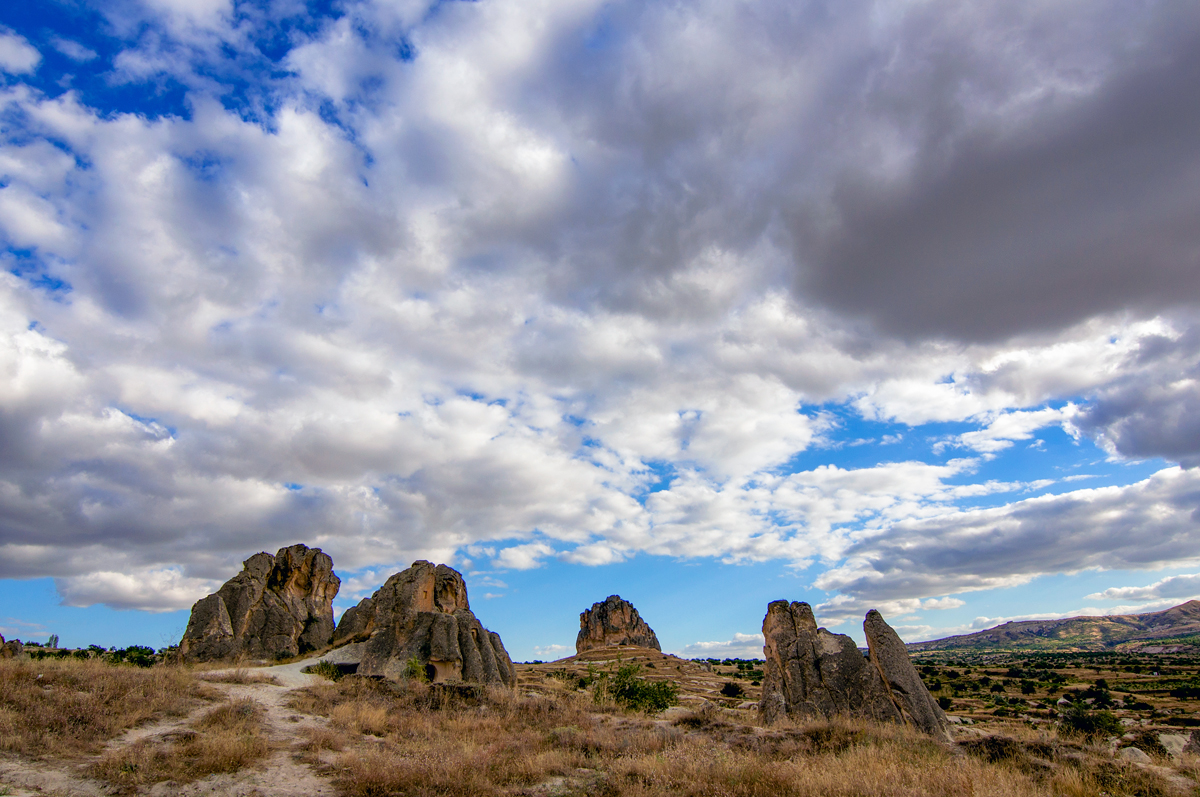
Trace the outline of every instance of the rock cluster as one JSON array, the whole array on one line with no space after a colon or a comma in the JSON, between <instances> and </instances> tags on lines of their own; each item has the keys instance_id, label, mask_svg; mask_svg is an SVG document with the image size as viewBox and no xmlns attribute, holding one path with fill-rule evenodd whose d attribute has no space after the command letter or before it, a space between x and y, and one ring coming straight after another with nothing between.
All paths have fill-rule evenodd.
<instances>
[{"instance_id":1,"label":"rock cluster","mask_svg":"<svg viewBox=\"0 0 1200 797\"><path fill-rule=\"evenodd\" d=\"M180 656L187 662L243 659L271 659L297 655L328 646L334 630L332 602L340 586L340 580L333 572L332 559L318 548L309 549L306 545L294 545L279 550L274 556L263 551L244 561L244 570L227 582L216 592L197 602L193 607L186 631L180 644Z\"/></svg>"},{"instance_id":2,"label":"rock cluster","mask_svg":"<svg viewBox=\"0 0 1200 797\"><path fill-rule=\"evenodd\" d=\"M605 601L594 603L591 608L580 613L580 630L577 636L576 645L577 654L593 649L619 645L639 646L661 651L659 642L653 630L640 616L632 604L616 595L611 595Z\"/></svg>"},{"instance_id":3,"label":"rock cluster","mask_svg":"<svg viewBox=\"0 0 1200 797\"><path fill-rule=\"evenodd\" d=\"M760 716L767 725L785 716L801 719L841 715L863 717L912 725L938 738L949 739L949 721L922 682L906 651L905 645L877 611L869 611L863 624L870 653L865 657L850 637L818 628L811 607L806 603L780 600L770 603L763 625L765 664Z\"/></svg>"},{"instance_id":4,"label":"rock cluster","mask_svg":"<svg viewBox=\"0 0 1200 797\"><path fill-rule=\"evenodd\" d=\"M405 675L412 659L424 668L431 681L461 681L512 686L516 683L515 670L498 634L486 630L470 610L465 582L460 573L443 564L435 565L423 560L394 575L375 593L344 613L334 634L333 645L362 643L362 652L357 671L359 675L382 676L395 679Z\"/></svg>"}]
</instances>

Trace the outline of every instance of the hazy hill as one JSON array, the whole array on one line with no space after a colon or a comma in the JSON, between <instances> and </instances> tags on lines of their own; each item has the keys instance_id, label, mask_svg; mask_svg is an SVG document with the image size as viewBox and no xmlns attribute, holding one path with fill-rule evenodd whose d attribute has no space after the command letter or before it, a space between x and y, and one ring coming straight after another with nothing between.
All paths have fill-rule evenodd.
<instances>
[{"instance_id":1,"label":"hazy hill","mask_svg":"<svg viewBox=\"0 0 1200 797\"><path fill-rule=\"evenodd\" d=\"M1093 651L1150 647L1175 644L1195 645L1200 641L1200 601L1193 600L1166 610L1142 614L1076 617L1063 619L1010 622L978 632L908 645L909 651L1024 649Z\"/></svg>"}]
</instances>

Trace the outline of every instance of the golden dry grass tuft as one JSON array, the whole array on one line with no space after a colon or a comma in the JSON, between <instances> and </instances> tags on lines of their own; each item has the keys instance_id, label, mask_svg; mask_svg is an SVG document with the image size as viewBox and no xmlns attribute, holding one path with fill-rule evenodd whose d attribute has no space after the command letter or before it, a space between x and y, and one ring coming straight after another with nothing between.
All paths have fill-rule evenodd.
<instances>
[{"instance_id":1,"label":"golden dry grass tuft","mask_svg":"<svg viewBox=\"0 0 1200 797\"><path fill-rule=\"evenodd\" d=\"M128 788L169 780L187 782L212 774L234 772L258 762L271 753L271 745L262 731L262 708L252 700L244 699L224 704L208 712L192 723L192 730L178 732L166 738L142 740L105 754L91 767L91 775L120 787Z\"/></svg>"},{"instance_id":2,"label":"golden dry grass tuft","mask_svg":"<svg viewBox=\"0 0 1200 797\"><path fill-rule=\"evenodd\" d=\"M211 696L211 690L198 683L187 669L168 666L141 668L125 665L112 665L94 660L63 659L38 661L18 660L0 661L0 751L35 757L73 756L95 751L102 742L155 717L166 715L183 715Z\"/></svg>"},{"instance_id":3,"label":"golden dry grass tuft","mask_svg":"<svg viewBox=\"0 0 1200 797\"><path fill-rule=\"evenodd\" d=\"M206 672L196 676L202 681L213 683L220 683L237 685L264 684L280 686L280 681L275 676L246 668L239 668L232 670Z\"/></svg>"}]
</instances>

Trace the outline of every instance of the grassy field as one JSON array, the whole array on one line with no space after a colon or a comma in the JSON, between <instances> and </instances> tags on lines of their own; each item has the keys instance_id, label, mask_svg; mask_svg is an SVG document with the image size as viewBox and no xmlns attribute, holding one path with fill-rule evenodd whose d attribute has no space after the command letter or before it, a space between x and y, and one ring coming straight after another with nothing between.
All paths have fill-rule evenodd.
<instances>
[{"instance_id":1,"label":"grassy field","mask_svg":"<svg viewBox=\"0 0 1200 797\"><path fill-rule=\"evenodd\" d=\"M565 661L520 665L517 691L381 681L350 676L288 691L263 670L200 671L178 666L138 667L82 660L0 662L0 767L59 767L115 793L142 794L167 781L195 784L211 794L305 794L323 783L324 793L366 797L387 795L554 796L581 795L782 797L804 795L912 797L963 795L1157 797L1197 794L1200 759L1153 746L1163 732L1180 732L1194 717L1195 700L1170 695L1197 675L1194 661L1061 660L984 656L974 659L918 656L915 663L936 695L949 699L952 713L972 721L954 728L955 744L940 744L902 727L847 720L761 726L752 707L761 670L752 662L689 662L649 651L629 650ZM597 685L630 664L641 681L672 684L680 704L661 713L631 710ZM1110 711L1121 725L1114 734L1070 732L1061 725L1057 698L1070 693L1089 712ZM284 766L304 769L314 780L302 789L279 791ZM1135 742L1153 758L1146 765L1125 761L1115 748ZM739 696L723 694L731 682L744 688ZM129 728L147 728L144 736L124 737ZM1142 708L1125 696L1145 697ZM1082 697L1089 690L1108 696Z\"/></svg>"}]
</instances>

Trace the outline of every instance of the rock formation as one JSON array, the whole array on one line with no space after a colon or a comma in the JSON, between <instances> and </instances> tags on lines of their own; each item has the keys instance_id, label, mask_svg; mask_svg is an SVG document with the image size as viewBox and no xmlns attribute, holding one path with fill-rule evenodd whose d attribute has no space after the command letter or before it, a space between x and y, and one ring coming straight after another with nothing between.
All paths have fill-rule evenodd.
<instances>
[{"instance_id":1,"label":"rock formation","mask_svg":"<svg viewBox=\"0 0 1200 797\"><path fill-rule=\"evenodd\" d=\"M363 642L362 656L357 671L359 675L380 676L397 679L404 675L409 661L415 659L425 670L431 681L462 681L513 686L516 682L515 670L498 634L486 630L470 610L466 586L461 574L446 565L417 561L409 568L390 577L380 589L344 614L334 634L334 645Z\"/></svg>"},{"instance_id":2,"label":"rock formation","mask_svg":"<svg viewBox=\"0 0 1200 797\"><path fill-rule=\"evenodd\" d=\"M876 610L868 613L864 623L869 652L865 658L850 637L818 628L811 608L807 603L778 600L770 603L763 625L765 666L760 716L767 725L785 716L803 719L841 715L862 717L913 725L934 736L949 739L949 721L925 687L910 660L904 644Z\"/></svg>"},{"instance_id":3,"label":"rock formation","mask_svg":"<svg viewBox=\"0 0 1200 797\"><path fill-rule=\"evenodd\" d=\"M301 654L328 645L334 630L332 602L340 586L340 579L332 572L333 560L319 549L295 545L278 550L275 556L265 552L256 554L245 561L243 571L227 582L215 593L197 602L193 607L186 631L180 645L180 654L186 662L229 660L241 658L270 659Z\"/></svg>"},{"instance_id":4,"label":"rock formation","mask_svg":"<svg viewBox=\"0 0 1200 797\"><path fill-rule=\"evenodd\" d=\"M0 634L0 659L21 658L24 654L24 647L20 640L16 639L5 641L4 637Z\"/></svg>"},{"instance_id":5,"label":"rock formation","mask_svg":"<svg viewBox=\"0 0 1200 797\"><path fill-rule=\"evenodd\" d=\"M576 654L593 649L619 645L629 645L645 647L661 651L661 647L653 630L640 616L632 604L616 595L611 595L605 601L594 603L591 608L580 613L580 629L576 642Z\"/></svg>"}]
</instances>

